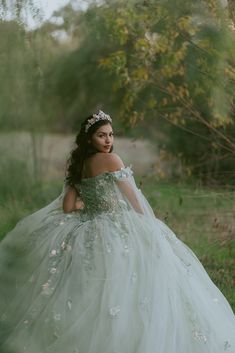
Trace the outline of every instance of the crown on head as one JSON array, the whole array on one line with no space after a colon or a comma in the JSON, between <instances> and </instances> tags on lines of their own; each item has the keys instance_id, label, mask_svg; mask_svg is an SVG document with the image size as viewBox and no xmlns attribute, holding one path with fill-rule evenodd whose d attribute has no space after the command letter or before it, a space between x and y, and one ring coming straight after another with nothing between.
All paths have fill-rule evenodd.
<instances>
[{"instance_id":1,"label":"crown on head","mask_svg":"<svg viewBox=\"0 0 235 353\"><path fill-rule=\"evenodd\" d=\"M98 114L94 114L91 116L93 117L88 120L86 125L85 126L85 132L87 132L90 127L91 126L98 121L103 120L107 120L112 123L112 121L111 117L107 114L106 115L103 111L99 110Z\"/></svg>"}]
</instances>

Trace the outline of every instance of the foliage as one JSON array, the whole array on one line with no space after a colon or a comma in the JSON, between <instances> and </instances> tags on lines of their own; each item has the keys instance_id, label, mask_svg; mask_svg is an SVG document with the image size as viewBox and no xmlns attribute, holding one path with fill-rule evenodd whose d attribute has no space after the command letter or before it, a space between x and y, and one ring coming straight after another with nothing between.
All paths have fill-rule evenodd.
<instances>
[{"instance_id":1,"label":"foliage","mask_svg":"<svg viewBox=\"0 0 235 353\"><path fill-rule=\"evenodd\" d=\"M162 123L170 137L170 143L166 143L171 150L185 156L184 160L194 171L194 165L200 164L202 159L208 158L208 154L217 156L214 164L218 164L219 156L225 153L229 154L234 165L235 151L234 118L234 88L235 76L234 53L234 35L229 26L228 17L221 15L220 2L213 1L205 2L201 0L197 2L187 1L182 4L178 0L177 5L173 11L173 2L149 1L137 1L133 2L117 1L110 5L107 1L102 13L107 29L114 43L119 43L119 48L100 60L101 67L117 74L118 78L116 87L125 91L122 102L122 117L133 126L144 121L151 135L157 120L163 120L182 129L183 133ZM194 134L201 147L197 148L193 145L196 151L188 158L191 140L191 136L185 136L185 131ZM183 135L187 145L181 144L179 150L173 139L180 140ZM201 171L205 173L205 168L201 166ZM203 150L208 153L201 155ZM131 118L127 119L131 111Z\"/></svg>"},{"instance_id":2,"label":"foliage","mask_svg":"<svg viewBox=\"0 0 235 353\"><path fill-rule=\"evenodd\" d=\"M50 117L44 113L44 106L42 101L42 97L45 86L44 68L47 64L50 55L49 46L52 47L52 42L47 35L36 31L32 32L27 32L23 26L15 21L10 21L6 22L0 22L0 44L0 49L1 53L0 60L0 70L2 90L0 97L1 110L0 117L0 129L27 129L31 131L36 130L44 129Z\"/></svg>"},{"instance_id":3,"label":"foliage","mask_svg":"<svg viewBox=\"0 0 235 353\"><path fill-rule=\"evenodd\" d=\"M100 59L104 54L110 52L110 45L103 20L92 6L85 12L73 10L72 5L68 5L54 13L54 17L63 19L61 23L45 22L38 28L34 30L26 30L17 15L13 21L1 21L3 41L0 49L3 54L0 59L2 72L0 72L2 85L4 89L4 93L0 97L3 109L0 115L0 129L13 129L42 130L49 129L55 131L68 131L79 126L79 121L99 108L103 108L114 116L118 109L121 94L111 95L114 77L97 66ZM61 40L62 33L66 33L66 41Z\"/></svg>"},{"instance_id":4,"label":"foliage","mask_svg":"<svg viewBox=\"0 0 235 353\"><path fill-rule=\"evenodd\" d=\"M233 58L231 54L232 49L230 39L234 45L234 39L227 30L226 20L219 16L210 2L208 6L201 1L194 5L189 1L185 2L181 10L173 11L170 1L166 4L159 1L149 1L130 3L123 1L118 1L102 9L103 18L113 41L119 44L118 50L101 60L101 65L118 73L120 87L127 87L127 95L123 103L126 110L133 108L138 96L148 89L148 98L144 107L156 110L170 119L183 122L187 115L192 117L206 124L210 122L214 127L231 123L230 107L227 103L231 97L233 85L232 85L235 73L229 62ZM139 119L147 112L140 111Z\"/></svg>"},{"instance_id":5,"label":"foliage","mask_svg":"<svg viewBox=\"0 0 235 353\"><path fill-rule=\"evenodd\" d=\"M233 28L234 30L235 20L235 4L233 0L228 0L228 5L229 15L233 22Z\"/></svg>"},{"instance_id":6,"label":"foliage","mask_svg":"<svg viewBox=\"0 0 235 353\"><path fill-rule=\"evenodd\" d=\"M53 107L60 115L60 124L66 129L70 130L79 126L79 121L83 120L88 115L100 108L107 110L114 114L116 102L119 99L111 94L112 86L112 79L109 74L105 72L98 67L98 62L100 57L109 50L103 31L102 24L94 11L90 9L85 13L78 13L71 20L67 29L71 35L71 50L66 50L62 55L62 52L51 62L46 71L47 85L45 92L45 101L49 96L53 103ZM68 8L56 13L58 16L62 15L66 18ZM67 25L66 21L64 25L60 26L60 30ZM105 100L105 109L103 106Z\"/></svg>"},{"instance_id":7,"label":"foliage","mask_svg":"<svg viewBox=\"0 0 235 353\"><path fill-rule=\"evenodd\" d=\"M82 119L98 109L103 109L115 117L114 122L115 131L120 133L122 129L122 124L119 119L119 114L120 106L123 96L122 90L114 91L118 78L116 74L103 70L99 65L100 59L105 55L107 55L118 47L110 38L103 17L103 6L91 6L84 12L81 11L73 12L73 16L70 16L71 10L71 6L69 5L59 11L57 11L55 15L64 19L63 24L54 26L54 30L56 29L60 31L65 30L69 35L68 44L64 51L59 53L54 59L48 67L46 72L47 82L45 93L45 101L49 97L53 107L54 111L58 111L59 119L59 128L70 130L77 127ZM51 111L52 116L55 113ZM69 15L69 23L67 20Z\"/></svg>"},{"instance_id":8,"label":"foliage","mask_svg":"<svg viewBox=\"0 0 235 353\"><path fill-rule=\"evenodd\" d=\"M0 36L1 42L0 73L3 90L0 96L1 109L0 118L0 128L5 129L26 129L32 131L49 129L55 131L69 131L77 128L84 117L99 108L109 111L114 117L114 127L119 134L125 128L125 135L152 138L162 149L166 149L181 159L187 173L203 177L205 181L218 180L223 183L234 181L234 163L235 139L234 116L234 84L235 80L234 51L234 32L227 16L216 0L183 1L121 0L90 2L86 11L76 10L70 4L55 13L54 17L62 19L61 23L46 22L34 30L26 30L22 23L23 11L24 7L40 18L40 13L32 0L19 1L15 0L11 2L14 15L12 21L2 21L0 25L2 29ZM2 0L0 4L1 11L8 11L8 3ZM230 19L233 13L233 3L229 2ZM66 41L62 40L62 33L66 33ZM225 180L224 174L231 176Z\"/></svg>"}]
</instances>

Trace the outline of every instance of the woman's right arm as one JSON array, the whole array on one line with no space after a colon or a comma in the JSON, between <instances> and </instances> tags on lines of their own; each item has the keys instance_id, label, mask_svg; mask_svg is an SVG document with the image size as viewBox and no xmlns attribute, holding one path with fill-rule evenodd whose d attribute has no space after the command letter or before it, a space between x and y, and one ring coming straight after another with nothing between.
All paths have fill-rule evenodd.
<instances>
[{"instance_id":1,"label":"woman's right arm","mask_svg":"<svg viewBox=\"0 0 235 353\"><path fill-rule=\"evenodd\" d=\"M71 186L68 186L63 200L63 209L64 213L69 213L77 210L83 208L83 204L81 200L78 200L78 197L77 192L75 188Z\"/></svg>"}]
</instances>

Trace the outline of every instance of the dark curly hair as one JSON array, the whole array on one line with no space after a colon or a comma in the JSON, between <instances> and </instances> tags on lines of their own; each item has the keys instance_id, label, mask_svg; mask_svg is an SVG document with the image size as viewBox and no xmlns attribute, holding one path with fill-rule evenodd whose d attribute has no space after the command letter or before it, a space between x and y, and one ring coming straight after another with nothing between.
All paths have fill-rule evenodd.
<instances>
[{"instance_id":1,"label":"dark curly hair","mask_svg":"<svg viewBox=\"0 0 235 353\"><path fill-rule=\"evenodd\" d=\"M100 120L90 126L87 132L85 132L85 127L89 119L90 119L94 116L90 115L82 123L80 129L76 137L75 142L77 146L71 151L66 163L66 168L65 181L66 185L73 185L80 182L82 177L82 172L84 164L85 159L98 152L99 152L92 144L87 142L91 139L91 136L95 133L98 128L104 125L111 124L108 120ZM113 149L113 145L109 152L110 154Z\"/></svg>"}]
</instances>

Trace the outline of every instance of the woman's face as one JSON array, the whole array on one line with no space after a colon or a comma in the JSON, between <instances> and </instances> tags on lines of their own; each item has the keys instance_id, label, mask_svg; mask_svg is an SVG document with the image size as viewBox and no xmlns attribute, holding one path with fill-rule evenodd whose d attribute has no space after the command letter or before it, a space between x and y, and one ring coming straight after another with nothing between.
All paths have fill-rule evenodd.
<instances>
[{"instance_id":1,"label":"woman's face","mask_svg":"<svg viewBox=\"0 0 235 353\"><path fill-rule=\"evenodd\" d=\"M113 135L113 131L112 127L108 122L107 124L102 126L97 129L91 137L91 142L94 147L100 152L109 153L110 150L113 144L114 139Z\"/></svg>"}]
</instances>

